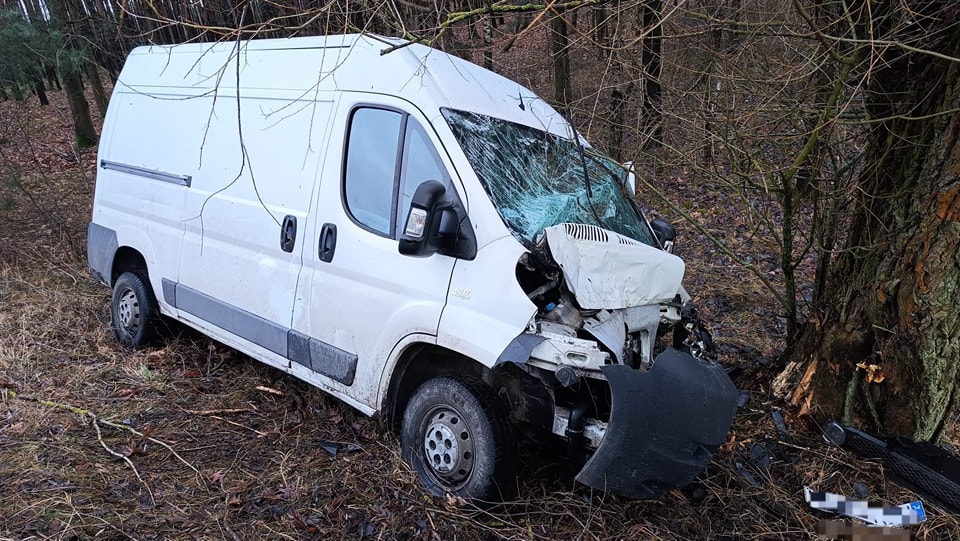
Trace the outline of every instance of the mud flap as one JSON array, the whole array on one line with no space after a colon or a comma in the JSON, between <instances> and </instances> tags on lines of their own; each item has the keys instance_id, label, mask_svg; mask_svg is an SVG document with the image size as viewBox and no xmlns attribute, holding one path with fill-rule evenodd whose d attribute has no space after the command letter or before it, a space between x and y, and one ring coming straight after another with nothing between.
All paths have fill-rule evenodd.
<instances>
[{"instance_id":1,"label":"mud flap","mask_svg":"<svg viewBox=\"0 0 960 541\"><path fill-rule=\"evenodd\" d=\"M652 498L689 483L705 468L720 445L724 443L735 413L738 391L723 369L716 362L702 361L671 347L658 356L652 369L644 373L623 365L609 365L602 368L610 388L612 405L610 419L601 444L576 477L578 482L603 491L632 498Z\"/></svg>"}]
</instances>

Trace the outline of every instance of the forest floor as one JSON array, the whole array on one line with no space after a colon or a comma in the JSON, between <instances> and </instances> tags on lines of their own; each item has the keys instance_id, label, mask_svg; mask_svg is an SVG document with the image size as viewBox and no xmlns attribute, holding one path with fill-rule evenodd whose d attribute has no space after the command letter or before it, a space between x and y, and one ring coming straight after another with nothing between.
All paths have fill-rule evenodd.
<instances>
[{"instance_id":1,"label":"forest floor","mask_svg":"<svg viewBox=\"0 0 960 541\"><path fill-rule=\"evenodd\" d=\"M783 331L774 306L753 276L715 255L705 243L681 233L680 250L688 265L687 283L720 345L720 362L743 367L735 373L736 386L750 391L750 401L738 410L729 439L691 489L672 492L652 501L630 501L591 490L573 483L574 469L552 450L521 445L516 499L489 510L426 495L400 456L397 437L381 424L298 380L195 333L186 333L162 347L139 351L119 348L110 329L109 290L88 276L84 251L95 173L96 149L73 150L69 114L61 92L51 92L51 106L0 101L0 494L0 539L425 539L442 540L545 539L801 539L814 538L818 522L835 517L811 509L804 499L804 487L849 495L866 490L871 504L898 505L920 498L889 480L882 466L826 444L813 424L770 394L770 382ZM678 200L689 201L709 230L722 231L737 218L711 186L674 179L662 180ZM910 529L915 539L960 539L960 520L927 502L927 521ZM781 414L786 424L778 429L773 412Z\"/></svg>"}]
</instances>

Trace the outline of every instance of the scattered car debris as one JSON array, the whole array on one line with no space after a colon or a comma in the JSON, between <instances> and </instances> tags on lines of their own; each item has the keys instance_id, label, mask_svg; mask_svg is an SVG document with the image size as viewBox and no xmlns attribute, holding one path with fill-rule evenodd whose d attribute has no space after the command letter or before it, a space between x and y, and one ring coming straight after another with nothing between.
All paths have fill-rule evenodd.
<instances>
[{"instance_id":1,"label":"scattered car debris","mask_svg":"<svg viewBox=\"0 0 960 541\"><path fill-rule=\"evenodd\" d=\"M347 443L324 440L317 437L316 441L319 446L325 450L332 456L336 456L341 453L347 454L364 450L361 446L353 443Z\"/></svg>"},{"instance_id":2,"label":"scattered car debris","mask_svg":"<svg viewBox=\"0 0 960 541\"><path fill-rule=\"evenodd\" d=\"M879 526L904 526L915 525L927 520L921 501L915 501L895 507L886 507L870 506L867 501L849 499L843 495L826 492L814 492L808 487L804 487L805 500L809 503L812 508L830 512L856 519Z\"/></svg>"},{"instance_id":3,"label":"scattered car debris","mask_svg":"<svg viewBox=\"0 0 960 541\"><path fill-rule=\"evenodd\" d=\"M782 414L779 410L775 410L771 412L771 416L775 424L779 435L781 439L786 438L788 434L787 430Z\"/></svg>"},{"instance_id":4,"label":"scattered car debris","mask_svg":"<svg viewBox=\"0 0 960 541\"><path fill-rule=\"evenodd\" d=\"M829 442L854 452L863 458L881 460L889 473L902 484L926 499L952 513L960 513L960 458L941 447L929 443L917 442L905 437L885 437L871 434L834 422L826 424L822 431L824 438Z\"/></svg>"}]
</instances>

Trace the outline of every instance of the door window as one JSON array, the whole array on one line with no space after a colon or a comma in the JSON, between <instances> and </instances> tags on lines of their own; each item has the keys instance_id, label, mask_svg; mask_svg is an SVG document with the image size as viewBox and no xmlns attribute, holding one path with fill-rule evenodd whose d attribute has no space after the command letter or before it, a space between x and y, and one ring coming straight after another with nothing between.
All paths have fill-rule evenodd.
<instances>
[{"instance_id":1,"label":"door window","mask_svg":"<svg viewBox=\"0 0 960 541\"><path fill-rule=\"evenodd\" d=\"M447 197L458 199L446 170L434 146L423 127L409 115L393 110L368 107L356 108L351 117L348 139L344 183L344 198L348 213L358 224L371 231L387 237L398 238L402 233L413 196L418 186L428 180L440 181L447 189Z\"/></svg>"},{"instance_id":2,"label":"door window","mask_svg":"<svg viewBox=\"0 0 960 541\"><path fill-rule=\"evenodd\" d=\"M449 196L453 195L453 188L443 165L433 145L421 126L411 118L407 124L406 129L399 197L399 211L396 217L396 230L402 232L411 203L412 198L418 186L427 180L435 180L441 182L446 188Z\"/></svg>"},{"instance_id":3,"label":"door window","mask_svg":"<svg viewBox=\"0 0 960 541\"><path fill-rule=\"evenodd\" d=\"M344 190L347 209L356 222L373 231L386 236L392 236L394 189L397 172L398 152L403 115L395 111L371 108L361 108L354 111L351 120L347 149Z\"/></svg>"}]
</instances>

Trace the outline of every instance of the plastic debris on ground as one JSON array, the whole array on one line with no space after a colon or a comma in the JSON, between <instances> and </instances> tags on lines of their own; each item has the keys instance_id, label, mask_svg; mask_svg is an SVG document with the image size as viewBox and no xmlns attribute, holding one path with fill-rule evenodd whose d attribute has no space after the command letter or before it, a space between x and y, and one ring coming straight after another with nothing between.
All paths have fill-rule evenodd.
<instances>
[{"instance_id":1,"label":"plastic debris on ground","mask_svg":"<svg viewBox=\"0 0 960 541\"><path fill-rule=\"evenodd\" d=\"M823 436L826 441L852 451L862 458L882 461L886 470L892 478L907 488L912 490L927 501L953 513L960 513L960 457L939 446L922 442L916 442L906 437L887 437L870 434L832 421L823 427Z\"/></svg>"},{"instance_id":2,"label":"plastic debris on ground","mask_svg":"<svg viewBox=\"0 0 960 541\"><path fill-rule=\"evenodd\" d=\"M353 443L347 443L324 440L320 438L316 438L316 443L325 450L332 456L336 456L341 453L347 454L364 450L361 446Z\"/></svg>"},{"instance_id":3,"label":"plastic debris on ground","mask_svg":"<svg viewBox=\"0 0 960 541\"><path fill-rule=\"evenodd\" d=\"M833 513L852 518L858 519L873 525L891 527L898 527L915 525L927 520L921 501L916 501L894 507L883 507L871 506L865 501L850 499L843 495L826 492L814 492L808 487L804 487L805 500L809 503L812 508Z\"/></svg>"}]
</instances>

